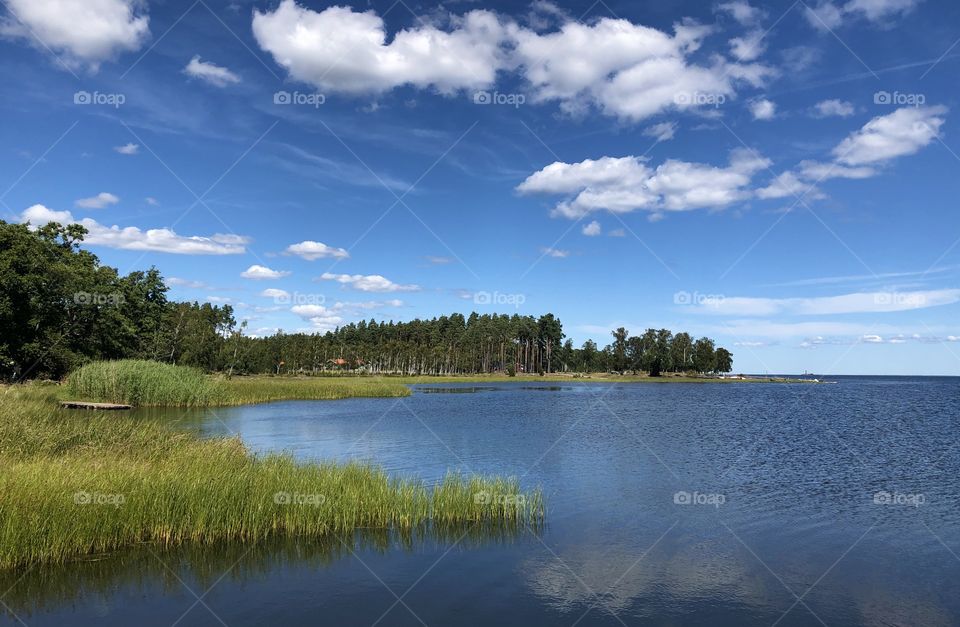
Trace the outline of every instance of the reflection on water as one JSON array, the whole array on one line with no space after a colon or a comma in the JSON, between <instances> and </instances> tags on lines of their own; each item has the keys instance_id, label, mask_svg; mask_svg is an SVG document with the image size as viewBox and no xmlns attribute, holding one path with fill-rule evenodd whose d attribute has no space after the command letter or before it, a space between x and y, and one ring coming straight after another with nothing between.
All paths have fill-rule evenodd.
<instances>
[{"instance_id":1,"label":"reflection on water","mask_svg":"<svg viewBox=\"0 0 960 627\"><path fill-rule=\"evenodd\" d=\"M498 388L490 386L464 386L444 387L420 386L415 390L419 393L430 394L469 394L488 391L496 391Z\"/></svg>"},{"instance_id":2,"label":"reflection on water","mask_svg":"<svg viewBox=\"0 0 960 627\"><path fill-rule=\"evenodd\" d=\"M224 578L239 586L267 579L273 574L292 568L310 571L325 569L342 559L363 555L412 554L455 546L461 551L494 547L508 547L522 540L537 537L544 531L540 526L523 526L502 522L495 524L432 525L403 531L365 528L356 530L352 537L333 534L314 538L271 537L252 543L227 542L207 544L188 543L170 548L150 542L121 551L84 557L62 565L49 565L0 572L0 591L8 591L2 600L12 612L21 617L75 603L84 598L111 596L119 587L139 593L173 592L182 591L185 580L204 591Z\"/></svg>"},{"instance_id":3,"label":"reflection on water","mask_svg":"<svg viewBox=\"0 0 960 627\"><path fill-rule=\"evenodd\" d=\"M437 481L449 471L517 476L524 487L543 486L548 508L546 529L460 538L456 532L417 538L366 538L355 555L338 547L302 541L257 544L246 561L235 547L197 547L157 552L198 594L236 561L238 565L203 600L230 626L263 624L412 625L570 625L585 615L580 625L706 625L723 627L907 625L960 625L960 506L960 442L960 379L838 378L838 385L532 385L528 382L441 387L471 390L468 396L419 387L411 398L278 403L203 411L169 412L159 416L209 435L240 435L254 452L286 450L299 459L373 460L395 474ZM40 610L27 624L172 624L196 601L151 553L142 549L98 562L28 574L5 599L13 608ZM216 623L202 606L179 621L178 627Z\"/></svg>"}]
</instances>

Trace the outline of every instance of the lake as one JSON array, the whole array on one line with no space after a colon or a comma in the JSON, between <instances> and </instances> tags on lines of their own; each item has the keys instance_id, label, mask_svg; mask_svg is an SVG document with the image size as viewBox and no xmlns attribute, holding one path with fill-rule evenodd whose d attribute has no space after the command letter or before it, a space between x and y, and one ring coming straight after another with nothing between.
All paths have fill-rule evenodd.
<instances>
[{"instance_id":1,"label":"lake","mask_svg":"<svg viewBox=\"0 0 960 627\"><path fill-rule=\"evenodd\" d=\"M394 473L433 481L452 471L517 475L525 487L543 486L549 508L545 528L496 533L470 532L399 538L371 529L354 537L272 542L253 546L188 546L168 552L149 545L95 560L0 577L0 599L30 625L375 625L706 625L715 626L830 625L960 625L960 378L836 377L831 385L742 383L700 384L512 383L415 386L411 398L279 403L204 411L165 411L182 425L212 435L239 434L254 451L288 450L301 459L372 460ZM0 606L0 624L20 624Z\"/></svg>"}]
</instances>

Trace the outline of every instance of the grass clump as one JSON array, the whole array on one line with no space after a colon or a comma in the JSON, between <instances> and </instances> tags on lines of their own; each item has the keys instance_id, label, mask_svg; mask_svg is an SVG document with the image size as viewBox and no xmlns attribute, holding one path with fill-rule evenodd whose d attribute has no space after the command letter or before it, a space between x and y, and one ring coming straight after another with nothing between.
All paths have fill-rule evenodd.
<instances>
[{"instance_id":1,"label":"grass clump","mask_svg":"<svg viewBox=\"0 0 960 627\"><path fill-rule=\"evenodd\" d=\"M137 406L181 406L185 407L237 405L285 400L331 400L355 397L394 397L410 395L410 390L404 383L377 378L337 377L275 377L261 376L228 378L205 374L198 369L145 360L94 361L72 372L67 378L65 392L77 400L122 403Z\"/></svg>"},{"instance_id":2,"label":"grass clump","mask_svg":"<svg viewBox=\"0 0 960 627\"><path fill-rule=\"evenodd\" d=\"M0 568L63 562L84 555L104 552L148 542L165 546L226 541L252 542L283 536L352 538L356 529L381 529L409 533L433 526L446 528L478 524L491 526L540 524L544 510L540 492L522 493L516 480L450 475L431 487L417 480L393 477L369 464L303 463L281 454L255 456L236 438L203 439L156 422L113 413L57 411L44 396L14 387L0 395L0 563Z\"/></svg>"},{"instance_id":3,"label":"grass clump","mask_svg":"<svg viewBox=\"0 0 960 627\"><path fill-rule=\"evenodd\" d=\"M165 405L184 406L203 406L220 404L224 396L223 386L197 369L145 360L94 361L72 372L66 380L69 393L83 400L91 400L130 404L138 406Z\"/></svg>"}]
</instances>

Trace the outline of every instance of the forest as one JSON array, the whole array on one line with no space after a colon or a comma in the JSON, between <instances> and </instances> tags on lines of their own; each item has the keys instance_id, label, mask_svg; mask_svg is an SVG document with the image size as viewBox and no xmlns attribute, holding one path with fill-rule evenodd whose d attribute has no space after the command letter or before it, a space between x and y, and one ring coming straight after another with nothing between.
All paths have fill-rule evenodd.
<instances>
[{"instance_id":1,"label":"forest","mask_svg":"<svg viewBox=\"0 0 960 627\"><path fill-rule=\"evenodd\" d=\"M44 378L58 379L85 362L138 357L229 374L317 374L348 371L360 373L438 375L497 373L608 372L645 372L655 377L668 372L730 372L733 355L710 339L664 329L649 329L633 337L623 327L612 332L612 343L602 348L590 339L577 348L565 335L560 319L549 313L541 316L458 313L423 320L351 323L325 333L278 333L265 337L249 337L237 323L232 306L168 300L168 287L155 267L121 276L117 269L102 264L94 254L80 247L86 230L81 226L52 223L36 228L0 221L0 380L11 381Z\"/></svg>"}]
</instances>

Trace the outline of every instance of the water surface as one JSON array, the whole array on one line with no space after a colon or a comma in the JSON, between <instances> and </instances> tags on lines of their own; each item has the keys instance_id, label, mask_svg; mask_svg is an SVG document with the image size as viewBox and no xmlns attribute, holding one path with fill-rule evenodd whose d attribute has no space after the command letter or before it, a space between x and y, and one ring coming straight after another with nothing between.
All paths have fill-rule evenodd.
<instances>
[{"instance_id":1,"label":"water surface","mask_svg":"<svg viewBox=\"0 0 960 627\"><path fill-rule=\"evenodd\" d=\"M516 475L527 486L543 486L549 504L547 528L491 537L475 534L397 538L379 532L346 539L284 541L253 547L231 545L162 551L146 546L105 559L0 578L0 598L29 625L260 625L539 625L927 625L960 625L960 436L960 378L837 378L837 385L731 384L708 385L575 383L417 386L411 398L276 403L203 412L168 412L168 417L208 435L239 434L254 451L288 450L301 459L371 460L395 473L437 480L450 470ZM18 624L0 611L1 624Z\"/></svg>"}]
</instances>

